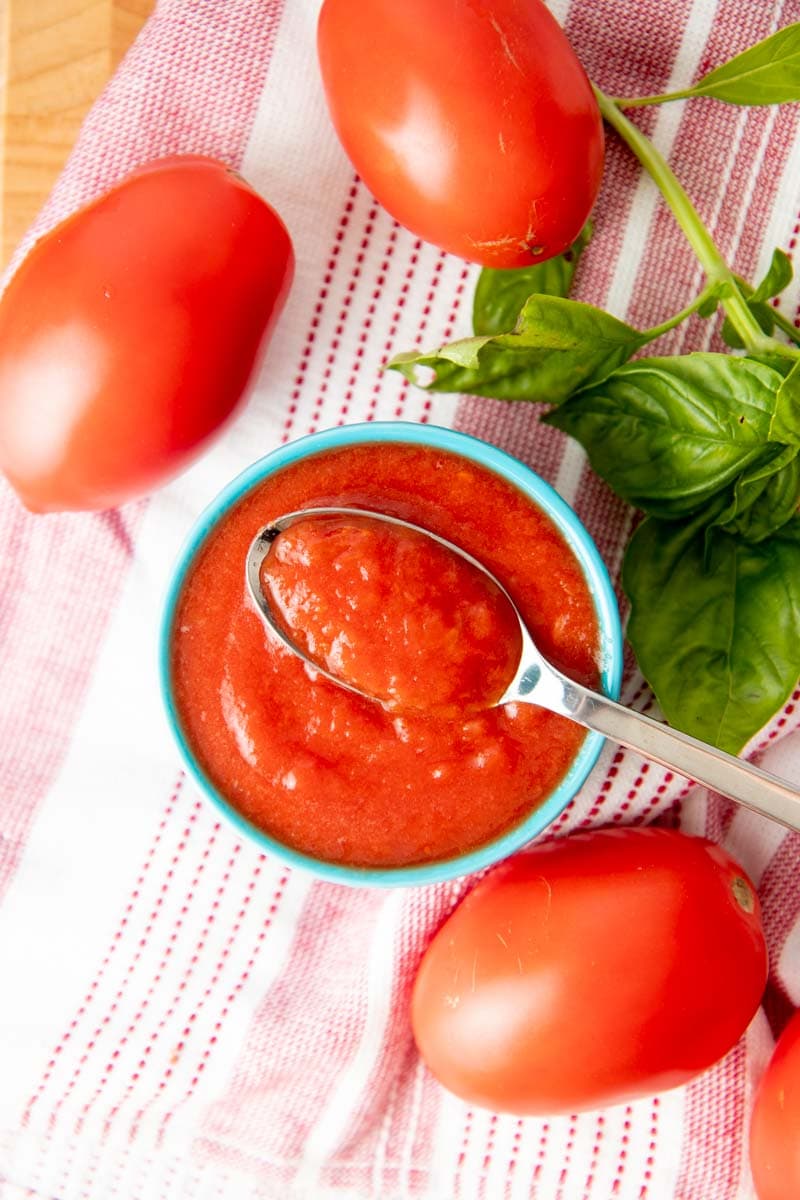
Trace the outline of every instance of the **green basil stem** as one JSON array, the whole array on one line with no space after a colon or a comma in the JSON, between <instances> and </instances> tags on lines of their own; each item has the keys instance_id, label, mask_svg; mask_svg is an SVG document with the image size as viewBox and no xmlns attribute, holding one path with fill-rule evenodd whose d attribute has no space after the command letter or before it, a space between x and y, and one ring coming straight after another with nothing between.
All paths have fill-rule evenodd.
<instances>
[{"instance_id":1,"label":"green basil stem","mask_svg":"<svg viewBox=\"0 0 800 1200\"><path fill-rule=\"evenodd\" d=\"M793 324L791 320L778 310L774 308L772 315L776 325L796 344L800 346L800 330Z\"/></svg>"},{"instance_id":2,"label":"green basil stem","mask_svg":"<svg viewBox=\"0 0 800 1200\"><path fill-rule=\"evenodd\" d=\"M694 300L672 316L660 324L642 331L642 336L646 337L648 341L653 341L658 337L676 327L703 306L705 302L713 296L718 296L718 283L709 283Z\"/></svg>"},{"instance_id":3,"label":"green basil stem","mask_svg":"<svg viewBox=\"0 0 800 1200\"><path fill-rule=\"evenodd\" d=\"M733 274L680 182L653 143L625 116L611 99L595 86L594 90L603 117L626 143L658 186L705 272L710 286L726 284L722 306L748 352L761 352L787 348L764 334L739 291Z\"/></svg>"},{"instance_id":4,"label":"green basil stem","mask_svg":"<svg viewBox=\"0 0 800 1200\"><path fill-rule=\"evenodd\" d=\"M620 108L635 108L661 104L677 100L695 97L695 88L688 88L680 91L641 97L609 97L609 101Z\"/></svg>"}]
</instances>

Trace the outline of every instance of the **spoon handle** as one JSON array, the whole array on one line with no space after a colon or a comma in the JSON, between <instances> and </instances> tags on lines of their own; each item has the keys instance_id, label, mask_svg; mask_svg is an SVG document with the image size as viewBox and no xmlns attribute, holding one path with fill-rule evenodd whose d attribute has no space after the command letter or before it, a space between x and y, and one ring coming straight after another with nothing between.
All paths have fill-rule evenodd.
<instances>
[{"instance_id":1,"label":"spoon handle","mask_svg":"<svg viewBox=\"0 0 800 1200\"><path fill-rule=\"evenodd\" d=\"M794 830L800 830L800 794L778 778L697 739L575 684L570 684L569 716L579 723L602 734L668 769L674 770Z\"/></svg>"}]
</instances>

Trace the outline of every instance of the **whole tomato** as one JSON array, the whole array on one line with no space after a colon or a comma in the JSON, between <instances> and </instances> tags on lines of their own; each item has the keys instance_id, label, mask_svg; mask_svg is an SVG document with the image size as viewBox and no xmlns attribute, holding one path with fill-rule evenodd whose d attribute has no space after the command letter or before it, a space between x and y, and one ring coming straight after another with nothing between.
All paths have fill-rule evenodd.
<instances>
[{"instance_id":1,"label":"whole tomato","mask_svg":"<svg viewBox=\"0 0 800 1200\"><path fill-rule=\"evenodd\" d=\"M541 845L502 864L482 879L438 932L423 958L413 993L412 1022L419 1050L432 1071L447 1088L470 1103L517 1114L556 1114L606 1106L682 1084L717 1061L735 1044L756 1010L766 981L767 959L756 893L739 866L715 844L671 831L633 828L596 831Z\"/></svg>"},{"instance_id":2,"label":"whole tomato","mask_svg":"<svg viewBox=\"0 0 800 1200\"><path fill-rule=\"evenodd\" d=\"M290 237L275 211L222 162L196 156L160 159L135 172L36 242L0 300L0 465L26 506L35 511L106 508L139 496L183 470L228 419L239 402L288 291L294 263Z\"/></svg>"},{"instance_id":3,"label":"whole tomato","mask_svg":"<svg viewBox=\"0 0 800 1200\"><path fill-rule=\"evenodd\" d=\"M345 150L370 191L397 220L420 237L465 258L492 267L523 266L561 253L573 242L587 220L601 183L604 144L601 118L590 83L560 27L540 0L325 0L318 25L318 50L323 82L332 119Z\"/></svg>"},{"instance_id":4,"label":"whole tomato","mask_svg":"<svg viewBox=\"0 0 800 1200\"><path fill-rule=\"evenodd\" d=\"M800 1012L796 1012L783 1032L756 1092L750 1128L750 1163L759 1200L794 1200L800 1196Z\"/></svg>"}]
</instances>

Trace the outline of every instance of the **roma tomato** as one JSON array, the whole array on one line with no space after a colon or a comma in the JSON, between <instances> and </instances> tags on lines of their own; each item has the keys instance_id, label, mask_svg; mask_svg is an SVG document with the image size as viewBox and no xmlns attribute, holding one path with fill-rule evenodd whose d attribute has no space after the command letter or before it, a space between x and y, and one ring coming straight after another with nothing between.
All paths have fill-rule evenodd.
<instances>
[{"instance_id":1,"label":"roma tomato","mask_svg":"<svg viewBox=\"0 0 800 1200\"><path fill-rule=\"evenodd\" d=\"M140 495L181 471L236 409L287 292L293 269L292 243L280 218L249 186L222 163L196 156L161 159L134 173L37 242L12 279L0 303L0 466L26 505L34 511L107 508Z\"/></svg>"},{"instance_id":2,"label":"roma tomato","mask_svg":"<svg viewBox=\"0 0 800 1200\"><path fill-rule=\"evenodd\" d=\"M318 25L318 50L323 82L332 119L346 153L373 194L398 221L420 237L465 258L492 267L519 267L562 253L584 226L600 187L603 164L603 129L593 90L565 35L541 0L324 0Z\"/></svg>"},{"instance_id":3,"label":"roma tomato","mask_svg":"<svg viewBox=\"0 0 800 1200\"><path fill-rule=\"evenodd\" d=\"M783 1031L756 1093L750 1128L750 1163L759 1200L794 1200L800 1196L800 1012L797 1012Z\"/></svg>"},{"instance_id":4,"label":"roma tomato","mask_svg":"<svg viewBox=\"0 0 800 1200\"><path fill-rule=\"evenodd\" d=\"M517 1114L556 1114L606 1106L682 1084L717 1061L735 1044L756 1010L766 981L767 960L756 892L738 865L714 843L665 830L632 828L596 831L541 845L506 862L482 879L438 932L423 958L412 997L412 1024L421 1055L445 1087L471 1103Z\"/></svg>"}]
</instances>

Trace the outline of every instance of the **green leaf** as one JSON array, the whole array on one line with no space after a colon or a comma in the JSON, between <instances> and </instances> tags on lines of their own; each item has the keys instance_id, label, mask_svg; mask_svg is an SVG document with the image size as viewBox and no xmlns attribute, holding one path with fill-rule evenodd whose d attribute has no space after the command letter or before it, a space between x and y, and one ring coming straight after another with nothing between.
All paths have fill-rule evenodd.
<instances>
[{"instance_id":1,"label":"green leaf","mask_svg":"<svg viewBox=\"0 0 800 1200\"><path fill-rule=\"evenodd\" d=\"M776 248L773 252L770 266L764 278L748 297L749 301L762 302L778 295L791 283L793 276L793 267L791 261L782 249Z\"/></svg>"},{"instance_id":2,"label":"green leaf","mask_svg":"<svg viewBox=\"0 0 800 1200\"><path fill-rule=\"evenodd\" d=\"M712 523L740 536L749 542L758 543L776 532L796 514L800 500L800 447L774 444L776 454L756 467L744 472L734 484L729 502Z\"/></svg>"},{"instance_id":3,"label":"green leaf","mask_svg":"<svg viewBox=\"0 0 800 1200\"><path fill-rule=\"evenodd\" d=\"M772 308L767 303L755 303L748 301L748 306L756 319L762 332L769 336L774 332L775 320ZM721 335L725 344L734 349L744 349L744 343L729 318L725 317L721 331Z\"/></svg>"},{"instance_id":4,"label":"green leaf","mask_svg":"<svg viewBox=\"0 0 800 1200\"><path fill-rule=\"evenodd\" d=\"M736 277L737 286L762 330L766 335L771 335L774 331L778 315L776 311L767 301L785 289L793 278L793 269L791 261L783 251L776 248L773 253L770 265L764 278L754 290L742 277ZM721 332L724 341L732 348L741 349L744 345L738 333L727 317L723 324Z\"/></svg>"},{"instance_id":5,"label":"green leaf","mask_svg":"<svg viewBox=\"0 0 800 1200\"><path fill-rule=\"evenodd\" d=\"M795 451L794 455L784 467L766 480L763 489L756 499L728 527L730 532L737 532L747 541L754 543L762 542L783 527L796 516L800 502L800 459Z\"/></svg>"},{"instance_id":6,"label":"green leaf","mask_svg":"<svg viewBox=\"0 0 800 1200\"><path fill-rule=\"evenodd\" d=\"M647 341L646 336L602 310L566 298L534 295L526 301L514 332L466 339L427 353L410 352L398 355L387 365L430 391L467 393L507 400L525 400L559 404L582 385L605 378ZM419 368L432 368L435 377L427 382L419 378Z\"/></svg>"},{"instance_id":7,"label":"green leaf","mask_svg":"<svg viewBox=\"0 0 800 1200\"><path fill-rule=\"evenodd\" d=\"M528 267L513 269L496 269L486 268L481 271L475 291L473 306L473 328L476 335L492 335L513 330L528 298L535 294L568 297L574 273L581 255L591 238L591 222L587 224L569 249L562 254Z\"/></svg>"},{"instance_id":8,"label":"green leaf","mask_svg":"<svg viewBox=\"0 0 800 1200\"><path fill-rule=\"evenodd\" d=\"M649 518L635 531L627 550L623 568L623 585L632 605L627 634L642 671L652 687L670 724L732 753L737 753L785 702L800 676L800 518L795 517L778 533L757 545L715 528L707 554L701 519L668 523Z\"/></svg>"},{"instance_id":9,"label":"green leaf","mask_svg":"<svg viewBox=\"0 0 800 1200\"><path fill-rule=\"evenodd\" d=\"M800 23L795 23L775 33L704 76L699 82L680 94L688 96L706 96L741 105L770 105L800 100Z\"/></svg>"},{"instance_id":10,"label":"green leaf","mask_svg":"<svg viewBox=\"0 0 800 1200\"><path fill-rule=\"evenodd\" d=\"M576 438L585 448L595 471L624 499L651 514L665 518L680 516L701 508L716 493L731 484L743 470L775 452L768 446L768 434L781 377L767 365L722 354L697 353L686 356L642 359L621 367L600 383L581 391L544 420Z\"/></svg>"},{"instance_id":11,"label":"green leaf","mask_svg":"<svg viewBox=\"0 0 800 1200\"><path fill-rule=\"evenodd\" d=\"M790 373L798 362L798 355L787 345L784 352L769 352L751 353L746 356L748 360L760 363L771 368L784 377Z\"/></svg>"},{"instance_id":12,"label":"green leaf","mask_svg":"<svg viewBox=\"0 0 800 1200\"><path fill-rule=\"evenodd\" d=\"M800 445L800 360L798 360L783 380L777 394L774 414L770 425L769 436L772 440L793 445Z\"/></svg>"},{"instance_id":13,"label":"green leaf","mask_svg":"<svg viewBox=\"0 0 800 1200\"><path fill-rule=\"evenodd\" d=\"M716 313L721 299L723 299L726 293L726 288L721 282L698 307L696 311L698 316L705 319L709 318Z\"/></svg>"}]
</instances>

